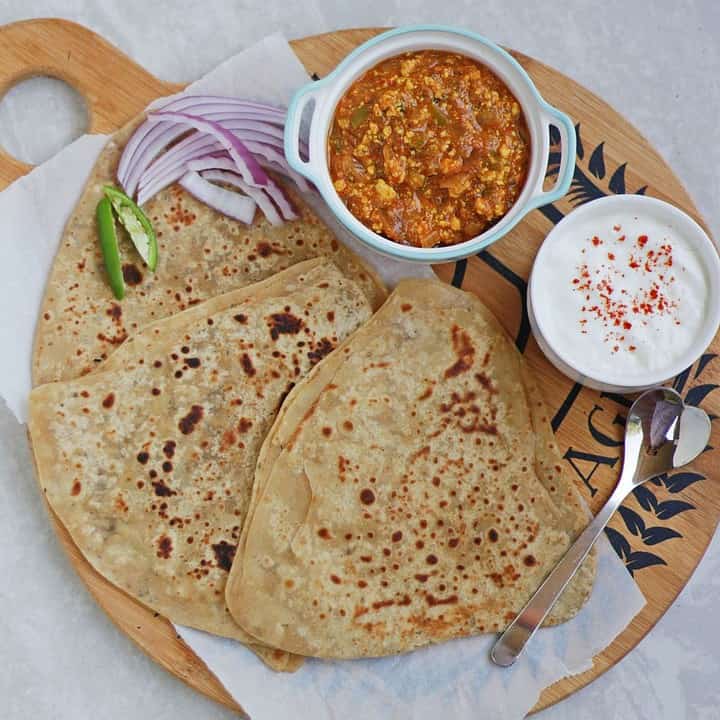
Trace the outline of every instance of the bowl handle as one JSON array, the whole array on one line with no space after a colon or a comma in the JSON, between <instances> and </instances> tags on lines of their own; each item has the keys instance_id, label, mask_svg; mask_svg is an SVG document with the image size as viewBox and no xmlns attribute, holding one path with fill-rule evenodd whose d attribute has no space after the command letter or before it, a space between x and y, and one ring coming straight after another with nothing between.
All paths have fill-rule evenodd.
<instances>
[{"instance_id":1,"label":"bowl handle","mask_svg":"<svg viewBox=\"0 0 720 720\"><path fill-rule=\"evenodd\" d=\"M317 102L322 93L323 87L323 81L314 81L300 88L293 97L288 108L284 134L284 150L287 161L291 167L314 183L316 183L316 174L312 159L303 160L300 154L300 136L302 120L305 109L311 101L315 101L316 105L309 120L308 133L311 129L317 107Z\"/></svg>"},{"instance_id":2,"label":"bowl handle","mask_svg":"<svg viewBox=\"0 0 720 720\"><path fill-rule=\"evenodd\" d=\"M570 188L575 168L576 148L576 133L572 120L564 113L545 102L542 113L543 132L548 133L551 126L555 127L559 132L561 140L561 153L559 167L555 184L547 191L542 190L546 174L542 175L532 195L532 206L537 207L554 202L564 196Z\"/></svg>"}]
</instances>

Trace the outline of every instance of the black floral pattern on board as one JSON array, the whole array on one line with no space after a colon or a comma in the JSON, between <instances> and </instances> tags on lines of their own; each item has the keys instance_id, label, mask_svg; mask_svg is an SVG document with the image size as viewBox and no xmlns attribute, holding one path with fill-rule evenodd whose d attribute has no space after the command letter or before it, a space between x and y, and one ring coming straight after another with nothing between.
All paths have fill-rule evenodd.
<instances>
[{"instance_id":1,"label":"black floral pattern on board","mask_svg":"<svg viewBox=\"0 0 720 720\"><path fill-rule=\"evenodd\" d=\"M681 494L694 483L707 479L701 473L683 471L662 475L635 489L631 496L641 509L642 514L625 503L618 511L628 534L609 527L605 531L609 541L631 575L645 568L668 564L657 546L683 537L679 531L671 526L673 518L697 509L692 503L676 498L660 500L652 487L672 496ZM570 188L564 199L574 207L605 196L628 193L626 177L627 162L613 169L607 181L608 171L605 155L605 142L598 143L587 159L579 123L575 126L577 142L576 164ZM592 484L593 473L603 464L613 468L619 464L621 443L601 433L593 426L592 415L604 408L597 404L586 419L591 436L613 454L600 454L570 447L564 457L594 496L597 489ZM688 388L688 383L699 381L707 367L718 356L708 352L674 379L673 387L684 397L686 404L697 405L720 386L701 382ZM487 250L478 254L478 258L513 286L520 295L522 315L516 340L517 348L524 353L530 333L526 302L527 283ZM558 430L573 406L582 389L581 384L575 383L559 406L551 422L554 432ZM549 159L546 177L555 177L559 171L561 154L559 132L551 126ZM540 212L555 225L565 215L554 203L539 207ZM451 282L455 287L462 288L468 260L456 262ZM614 401L621 409L628 409L631 403L626 397L602 392L601 399ZM624 414L617 412L613 424L624 425ZM647 184L629 191L635 194L646 194ZM633 537L633 543L653 550L633 550L629 538ZM705 452L714 449L708 445ZM711 415L712 422L718 418Z\"/></svg>"}]
</instances>

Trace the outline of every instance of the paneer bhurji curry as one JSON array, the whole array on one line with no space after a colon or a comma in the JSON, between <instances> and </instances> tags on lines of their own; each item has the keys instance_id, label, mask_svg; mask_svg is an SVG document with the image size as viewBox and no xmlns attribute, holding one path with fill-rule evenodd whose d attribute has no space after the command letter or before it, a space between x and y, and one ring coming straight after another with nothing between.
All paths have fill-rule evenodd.
<instances>
[{"instance_id":1,"label":"paneer bhurji curry","mask_svg":"<svg viewBox=\"0 0 720 720\"><path fill-rule=\"evenodd\" d=\"M502 80L481 63L460 54L436 50L421 50L388 58L361 76L338 103L329 136L328 157L335 189L354 216L373 231L395 242L427 248L459 243L479 235L505 215L518 198L526 178L530 153L528 129L519 103Z\"/></svg>"}]
</instances>

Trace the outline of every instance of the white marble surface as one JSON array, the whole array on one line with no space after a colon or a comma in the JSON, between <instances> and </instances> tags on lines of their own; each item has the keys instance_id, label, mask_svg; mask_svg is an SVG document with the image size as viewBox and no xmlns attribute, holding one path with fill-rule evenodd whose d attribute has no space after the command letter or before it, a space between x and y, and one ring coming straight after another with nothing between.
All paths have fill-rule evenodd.
<instances>
[{"instance_id":1,"label":"white marble surface","mask_svg":"<svg viewBox=\"0 0 720 720\"><path fill-rule=\"evenodd\" d=\"M29 17L63 16L91 26L161 78L176 80L193 79L253 40L278 28L290 38L343 27L431 21L465 25L559 68L605 98L631 120L663 154L686 185L716 237L720 237L720 125L716 119L720 104L720 5L715 0L535 3L503 0L466 1L370 0L351 4L327 0L307 0L303 5L275 0L209 1L135 0L96 2L77 0L1 0L0 24ZM90 598L54 539L33 480L24 431L0 404L0 716L3 720L100 718L111 720L229 718L234 716L184 686L143 655L112 624ZM603 717L607 720L712 720L720 717L720 596L720 541L717 536L689 585L646 640L622 662L589 687L539 716L544 720ZM55 83L39 80L15 90L0 103L0 143L26 160L41 161L84 128L82 107Z\"/></svg>"}]
</instances>

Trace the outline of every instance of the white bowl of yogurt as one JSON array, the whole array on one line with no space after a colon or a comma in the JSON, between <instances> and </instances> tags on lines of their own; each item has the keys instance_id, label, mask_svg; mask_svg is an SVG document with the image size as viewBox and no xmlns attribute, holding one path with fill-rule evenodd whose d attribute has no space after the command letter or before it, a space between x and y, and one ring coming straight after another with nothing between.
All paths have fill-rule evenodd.
<instances>
[{"instance_id":1,"label":"white bowl of yogurt","mask_svg":"<svg viewBox=\"0 0 720 720\"><path fill-rule=\"evenodd\" d=\"M713 242L694 220L674 206L654 198L635 195L617 195L590 202L568 214L547 236L535 259L528 287L528 313L534 336L548 359L569 378L593 388L615 393L632 393L663 383L691 365L711 343L720 326L720 260Z\"/></svg>"}]
</instances>

